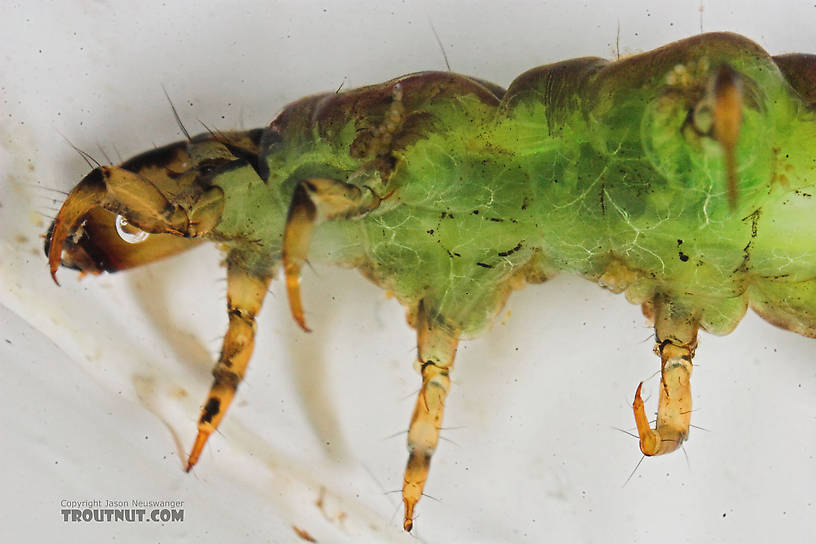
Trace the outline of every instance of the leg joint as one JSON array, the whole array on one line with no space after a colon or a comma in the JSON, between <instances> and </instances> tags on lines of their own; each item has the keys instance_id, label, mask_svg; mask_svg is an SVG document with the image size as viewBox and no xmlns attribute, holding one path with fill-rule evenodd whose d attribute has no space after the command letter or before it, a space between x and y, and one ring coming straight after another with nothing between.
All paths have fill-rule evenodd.
<instances>
[{"instance_id":1,"label":"leg joint","mask_svg":"<svg viewBox=\"0 0 816 544\"><path fill-rule=\"evenodd\" d=\"M674 339L667 339L660 341L658 338L658 343L655 347L656 352L664 362L671 359L681 359L691 363L695 353L697 345L696 339L690 343L683 343Z\"/></svg>"},{"instance_id":2,"label":"leg joint","mask_svg":"<svg viewBox=\"0 0 816 544\"><path fill-rule=\"evenodd\" d=\"M239 319L246 322L252 326L254 326L255 320L255 314L243 308L228 305L227 311L230 318L234 318Z\"/></svg>"},{"instance_id":3,"label":"leg joint","mask_svg":"<svg viewBox=\"0 0 816 544\"><path fill-rule=\"evenodd\" d=\"M445 376L449 376L449 368L446 366L442 366L434 361L430 360L421 362L421 373L424 377L426 370L431 371L436 368L436 374L440 374Z\"/></svg>"},{"instance_id":4,"label":"leg joint","mask_svg":"<svg viewBox=\"0 0 816 544\"><path fill-rule=\"evenodd\" d=\"M219 362L213 370L214 381L215 380L214 386L225 386L231 389L235 390L243 378L243 376L231 369L221 362Z\"/></svg>"}]
</instances>

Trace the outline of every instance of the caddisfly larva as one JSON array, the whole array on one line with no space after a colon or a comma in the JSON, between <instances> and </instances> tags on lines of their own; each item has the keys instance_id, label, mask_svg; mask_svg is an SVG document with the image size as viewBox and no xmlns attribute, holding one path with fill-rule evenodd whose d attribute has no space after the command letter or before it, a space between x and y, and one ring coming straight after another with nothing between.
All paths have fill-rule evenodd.
<instances>
[{"instance_id":1,"label":"caddisfly larva","mask_svg":"<svg viewBox=\"0 0 816 544\"><path fill-rule=\"evenodd\" d=\"M421 384L408 433L409 456L403 484L404 528L410 530L438 440L458 341L486 330L513 290L566 270L624 294L653 320L662 373L657 423L650 427L638 386L632 404L643 454L655 456L676 450L688 436L691 414L690 382L699 329L726 335L740 322L749 305L768 321L803 335L816 336L816 259L808 226L815 211L812 149L816 141L816 57L801 54L772 57L745 37L719 33L699 36L614 62L588 57L536 68L518 77L506 90L482 80L450 73L424 72L356 90L311 96L289 105L268 127L244 132L208 133L141 154L117 166L95 168L70 192L47 236L46 251L54 278L60 264L91 273L127 269L179 252L205 239L219 242L226 251L229 325L188 462L189 471L224 416L245 373L253 348L257 315L272 278L283 268L292 315L308 331L299 293L299 271L307 259L356 268L407 307L408 321L417 331Z\"/></svg>"}]
</instances>

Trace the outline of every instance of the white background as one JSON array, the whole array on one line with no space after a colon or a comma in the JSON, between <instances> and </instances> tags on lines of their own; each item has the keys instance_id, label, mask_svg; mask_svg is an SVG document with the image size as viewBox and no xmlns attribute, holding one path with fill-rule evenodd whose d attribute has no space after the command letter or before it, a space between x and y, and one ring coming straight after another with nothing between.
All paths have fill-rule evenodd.
<instances>
[{"instance_id":1,"label":"white background","mask_svg":"<svg viewBox=\"0 0 816 544\"><path fill-rule=\"evenodd\" d=\"M405 457L404 435L386 438L406 429L419 381L413 370L414 340L399 305L353 272L330 269L305 270L304 292L312 335L304 335L292 322L278 282L259 318L258 347L238 399L191 475L182 471L226 323L223 274L213 247L128 273L77 280L75 272L61 270L61 289L51 283L39 239L60 201L42 187L69 190L88 169L60 134L101 159L100 146L116 160L181 138L160 87L165 84L189 128L198 132L198 120L220 129L266 125L284 104L309 93L378 82L415 70L446 68L430 23L439 34L453 70L507 85L517 74L537 65L584 55L606 56L643 51L701 31L730 30L750 36L772 53L816 51L814 2L789 2L780 7L738 2L690 2L589 2L243 2L2 2L0 64L0 533L2 541L173 542L300 542L291 525L305 529L321 542L413 542L400 528L399 492ZM812 341L775 328L752 314L728 337L702 336L693 380L695 423L710 431L693 430L684 453L646 460L626 486L622 485L640 458L636 440L612 428L632 428L631 401L636 384L658 370L650 333L637 307L578 278L562 277L515 295L491 333L461 345L442 436L426 492L436 498L420 502L415 536L427 542L802 542L816 534L816 371ZM63 523L61 499L183 499L186 520L177 524ZM323 509L315 504L324 489ZM655 393L655 377L645 387Z\"/></svg>"}]
</instances>

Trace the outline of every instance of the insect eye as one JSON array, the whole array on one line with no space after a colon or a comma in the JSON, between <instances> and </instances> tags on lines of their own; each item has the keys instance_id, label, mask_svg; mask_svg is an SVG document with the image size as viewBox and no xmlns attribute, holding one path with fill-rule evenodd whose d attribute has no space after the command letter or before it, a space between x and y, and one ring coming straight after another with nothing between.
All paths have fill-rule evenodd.
<instances>
[{"instance_id":1,"label":"insect eye","mask_svg":"<svg viewBox=\"0 0 816 544\"><path fill-rule=\"evenodd\" d=\"M117 215L115 222L116 231L120 238L124 241L131 244L137 244L143 242L149 237L149 233L143 231L129 224L126 218L121 215Z\"/></svg>"}]
</instances>

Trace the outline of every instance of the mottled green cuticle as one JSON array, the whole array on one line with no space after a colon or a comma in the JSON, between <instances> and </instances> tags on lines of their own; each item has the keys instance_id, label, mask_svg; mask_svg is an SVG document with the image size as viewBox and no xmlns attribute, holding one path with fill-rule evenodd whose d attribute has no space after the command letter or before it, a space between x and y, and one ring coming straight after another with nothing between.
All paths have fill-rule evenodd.
<instances>
[{"instance_id":1,"label":"mottled green cuticle","mask_svg":"<svg viewBox=\"0 0 816 544\"><path fill-rule=\"evenodd\" d=\"M727 333L739 322L749 302L771 320L809 335L815 331L809 308L816 308L816 249L809 226L816 215L814 164L816 125L814 115L768 54L747 39L728 34L701 36L613 63L595 59L580 59L535 69L519 77L502 96L461 75L422 73L336 97L317 97L294 104L269 130L279 131L281 138L263 152L270 175L264 184L277 215L283 212L297 181L309 177L328 177L371 188L387 197L379 208L364 216L321 224L313 242L309 259L358 268L409 306L423 300L440 319L468 336L487 328L511 290L523 276L542 277L558 270L577 273L597 282L614 267L628 272L622 286L634 302L645 302L658 293L670 295L700 317L701 325L714 333ZM737 148L738 199L734 207L727 198L725 156L721 145L697 126L705 123L705 111L693 118L714 71L726 63L741 77L744 100L742 125ZM382 123L397 84L404 86L404 117L392 138L390 156L368 155L361 135ZM261 228L273 259L278 259L283 222L280 215ZM230 202L258 198L250 184L220 182ZM240 230L240 219L231 218L220 231ZM247 202L234 208L248 215L253 214Z\"/></svg>"}]
</instances>

